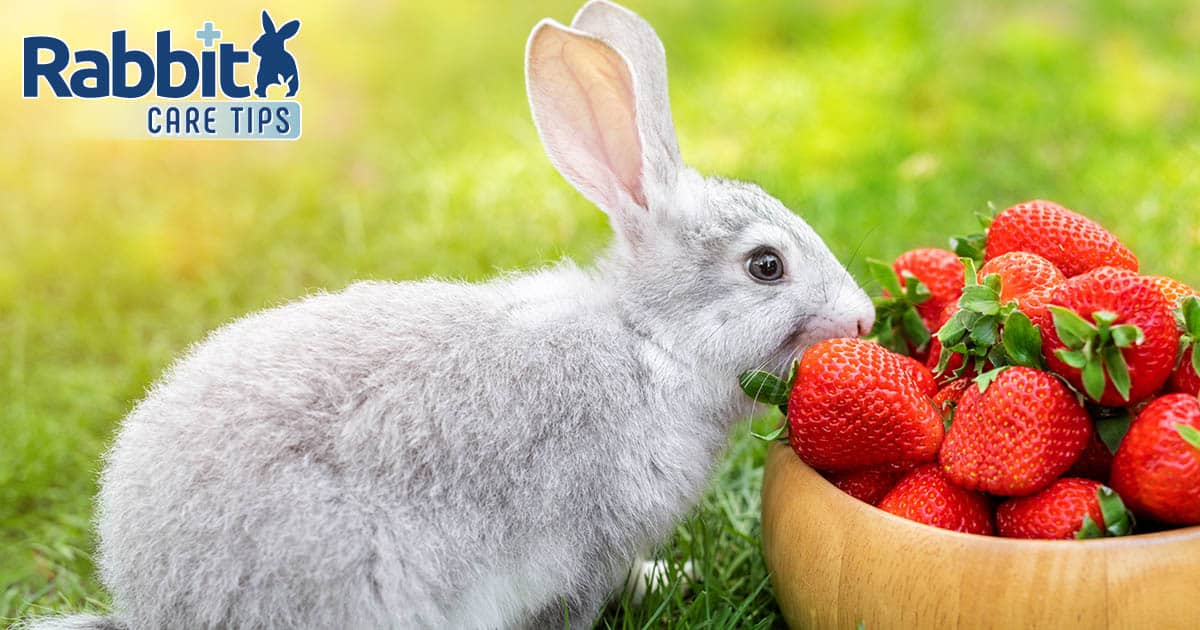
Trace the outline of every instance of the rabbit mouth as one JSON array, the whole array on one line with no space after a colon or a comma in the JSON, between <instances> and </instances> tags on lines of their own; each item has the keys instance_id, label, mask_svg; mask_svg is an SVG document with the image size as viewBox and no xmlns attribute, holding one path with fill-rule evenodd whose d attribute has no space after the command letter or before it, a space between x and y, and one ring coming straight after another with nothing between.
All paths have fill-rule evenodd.
<instances>
[{"instance_id":1,"label":"rabbit mouth","mask_svg":"<svg viewBox=\"0 0 1200 630\"><path fill-rule=\"evenodd\" d=\"M799 359L803 354L812 344L814 340L810 338L810 328L809 324L812 317L807 316L802 318L788 334L785 338L780 348L778 355L788 363L795 359Z\"/></svg>"},{"instance_id":2,"label":"rabbit mouth","mask_svg":"<svg viewBox=\"0 0 1200 630\"><path fill-rule=\"evenodd\" d=\"M784 353L791 354L798 356L803 353L807 346L805 338L804 340L806 329L802 327L797 327L791 331L785 339L781 349Z\"/></svg>"},{"instance_id":3,"label":"rabbit mouth","mask_svg":"<svg viewBox=\"0 0 1200 630\"><path fill-rule=\"evenodd\" d=\"M842 323L822 314L809 314L800 318L785 338L781 351L790 353L792 357L798 358L813 345L824 340L842 337L859 337L858 330L848 328Z\"/></svg>"}]
</instances>

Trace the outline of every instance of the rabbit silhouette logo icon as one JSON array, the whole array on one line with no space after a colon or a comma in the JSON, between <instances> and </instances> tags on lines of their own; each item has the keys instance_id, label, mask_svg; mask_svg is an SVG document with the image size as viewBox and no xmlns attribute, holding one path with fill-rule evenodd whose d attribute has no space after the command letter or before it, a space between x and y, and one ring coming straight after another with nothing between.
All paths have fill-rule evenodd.
<instances>
[{"instance_id":1,"label":"rabbit silhouette logo icon","mask_svg":"<svg viewBox=\"0 0 1200 630\"><path fill-rule=\"evenodd\" d=\"M285 48L285 42L298 33L301 21L294 19L289 21L277 30L269 13L264 9L261 15L263 32L252 46L253 53L259 57L259 65L256 77L255 95L261 98L266 97L268 86L278 83L287 86L286 98L294 97L299 87L298 71L295 59Z\"/></svg>"}]
</instances>

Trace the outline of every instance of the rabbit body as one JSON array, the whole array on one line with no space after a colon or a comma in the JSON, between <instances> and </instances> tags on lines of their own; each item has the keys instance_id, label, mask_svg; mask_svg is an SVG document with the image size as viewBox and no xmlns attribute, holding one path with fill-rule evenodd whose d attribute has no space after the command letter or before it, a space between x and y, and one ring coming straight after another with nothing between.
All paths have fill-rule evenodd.
<instances>
[{"instance_id":1,"label":"rabbit body","mask_svg":"<svg viewBox=\"0 0 1200 630\"><path fill-rule=\"evenodd\" d=\"M631 330L616 308L612 288L568 264L479 286L430 282L357 284L338 294L324 294L245 318L215 333L174 367L127 419L108 459L100 500L101 567L116 604L133 627L495 628L508 626L548 609L548 619L563 619L561 596L578 616L595 610L638 550L665 537L677 515L695 502L738 403L733 381L716 383ZM714 408L704 387L727 388L723 408Z\"/></svg>"},{"instance_id":2,"label":"rabbit body","mask_svg":"<svg viewBox=\"0 0 1200 630\"><path fill-rule=\"evenodd\" d=\"M552 162L577 189L609 214L617 237L593 269L581 269L569 262L476 285L450 282L362 283L249 316L217 331L173 366L126 418L107 458L98 502L99 564L117 613L112 617L45 620L40 627L221 628L478 628L587 626L639 552L667 537L676 519L696 503L733 422L754 408L738 388L738 374L756 368L780 371L811 342L867 332L873 305L808 224L754 185L703 177L681 163L669 109L663 48L649 25L620 6L592 0L568 28L548 19L535 27L528 46L526 74L535 123Z\"/></svg>"},{"instance_id":3,"label":"rabbit body","mask_svg":"<svg viewBox=\"0 0 1200 630\"><path fill-rule=\"evenodd\" d=\"M705 251L717 256L755 216L789 219L755 188L705 179L726 228L701 215L669 228L691 263L677 270L679 295L663 300L664 285L627 253L615 250L592 271L568 263L479 285L441 282L361 283L246 317L215 332L173 367L126 419L108 458L99 499L100 567L117 609L131 627L446 628L540 627L587 624L639 552L665 538L679 515L695 504L733 421L753 409L736 384L749 352L781 367L794 350L784 330L764 347L741 338L733 312L763 306L729 288L740 272L691 258ZM841 313L862 309L858 293L821 289L775 313L816 338L855 333ZM841 279L841 267L823 268L824 256L813 256L813 274Z\"/></svg>"}]
</instances>

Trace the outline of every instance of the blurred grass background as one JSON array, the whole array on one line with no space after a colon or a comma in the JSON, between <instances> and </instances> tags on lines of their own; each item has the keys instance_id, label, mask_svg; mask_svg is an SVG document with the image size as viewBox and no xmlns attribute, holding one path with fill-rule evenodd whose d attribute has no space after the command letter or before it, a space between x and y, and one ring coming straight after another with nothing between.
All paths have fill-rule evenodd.
<instances>
[{"instance_id":1,"label":"blurred grass background","mask_svg":"<svg viewBox=\"0 0 1200 630\"><path fill-rule=\"evenodd\" d=\"M569 255L586 262L609 240L606 219L560 179L542 153L523 97L522 54L529 28L544 15L568 22L578 2L296 2L268 5L277 23L299 16L304 26L288 47L299 63L305 134L295 143L105 140L96 132L113 126L111 103L20 99L20 37L46 33L107 50L108 31L128 27L132 41L147 48L154 29L174 28L178 47L195 48L189 33L210 19L243 48L258 34L258 3L158 1L7 3L0 10L0 31L11 44L1 57L0 218L0 620L50 609L104 608L107 600L91 572L89 520L98 462L116 423L173 357L215 327L248 312L364 278L412 279L432 274L475 280ZM943 245L948 234L974 230L973 211L1039 197L1056 200L1104 222L1140 255L1144 269L1200 284L1200 134L1200 4L1188 2L929 2L767 1L630 2L656 26L667 47L675 118L685 159L702 171L757 181L807 219L861 278L863 256L889 258L910 247ZM757 546L757 493L762 449L742 428L703 506L661 553L669 557L700 557L707 580L687 595L672 590L637 609L615 602L602 622L613 627L769 626L777 621Z\"/></svg>"}]
</instances>

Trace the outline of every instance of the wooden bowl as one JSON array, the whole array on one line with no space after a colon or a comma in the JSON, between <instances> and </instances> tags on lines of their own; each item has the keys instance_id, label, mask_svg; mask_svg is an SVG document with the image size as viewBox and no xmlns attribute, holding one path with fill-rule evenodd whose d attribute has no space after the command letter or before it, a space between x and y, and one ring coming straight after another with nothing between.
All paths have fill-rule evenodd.
<instances>
[{"instance_id":1,"label":"wooden bowl","mask_svg":"<svg viewBox=\"0 0 1200 630\"><path fill-rule=\"evenodd\" d=\"M846 495L801 461L786 445L774 443L768 452L763 488L763 545L774 591L787 623L795 629L853 629L861 623L869 630L928 628L1059 628L1100 629L1132 628L1197 630L1200 626L1200 527L1130 537L1082 541L1028 541L978 536L939 529L899 518Z\"/></svg>"}]
</instances>

